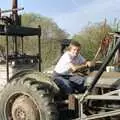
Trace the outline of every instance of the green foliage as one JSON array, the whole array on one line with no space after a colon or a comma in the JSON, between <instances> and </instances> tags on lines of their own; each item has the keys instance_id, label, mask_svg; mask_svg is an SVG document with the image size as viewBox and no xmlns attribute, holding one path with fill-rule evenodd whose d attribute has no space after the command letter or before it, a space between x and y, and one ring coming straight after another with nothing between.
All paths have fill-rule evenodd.
<instances>
[{"instance_id":1,"label":"green foliage","mask_svg":"<svg viewBox=\"0 0 120 120\"><path fill-rule=\"evenodd\" d=\"M92 59L93 59L99 47L101 41L105 36L107 33L111 31L111 29L109 25L102 23L96 23L98 24L93 24L89 26L87 26L79 33L74 36L73 39L77 40L81 43L82 47L81 54L86 57L86 58L91 60Z\"/></svg>"},{"instance_id":2,"label":"green foliage","mask_svg":"<svg viewBox=\"0 0 120 120\"><path fill-rule=\"evenodd\" d=\"M69 33L67 33L58 27L58 26L52 19L42 16L38 14L30 13L26 13L21 16L22 21L22 26L33 27L38 27L40 24L42 33L41 36L41 50L42 64L43 70L46 67L50 66L53 62L56 57L57 59L57 55L58 57L60 53L60 40L67 38L68 34ZM28 37L23 37L24 41L23 40L24 46L24 51L25 53L34 55L38 53L38 38L36 36L32 37L26 36ZM12 37L9 37L9 53L10 51L12 52L14 47ZM0 44L5 47L6 43L5 37L0 36ZM21 40L18 36L17 39L18 51L21 51L22 46L21 45Z\"/></svg>"},{"instance_id":3,"label":"green foliage","mask_svg":"<svg viewBox=\"0 0 120 120\"><path fill-rule=\"evenodd\" d=\"M41 49L42 65L42 69L44 69L50 66L53 62L56 57L57 59L57 55L58 57L60 53L60 40L67 38L68 34L63 31L63 30L59 28L57 24L51 19L43 16L39 16L41 15L30 13L32 14L23 14L22 21L23 25L25 26L38 27L40 24L42 32L41 37ZM34 54L37 53L38 50L36 49L38 46L38 44L37 37L26 37L24 42L25 46L25 51L30 54Z\"/></svg>"},{"instance_id":4,"label":"green foliage","mask_svg":"<svg viewBox=\"0 0 120 120\"><path fill-rule=\"evenodd\" d=\"M52 19L42 16L38 14L30 13L26 13L22 15L22 24L23 26L36 27L41 26L42 33L41 38L41 47L42 63L42 67L43 69L50 66L57 57L59 56L60 52L60 40L62 40L66 38L68 38L68 33L67 33L61 29L59 27ZM80 42L82 45L82 47L81 54L87 58L88 59L93 59L99 47L101 41L105 36L107 33L111 31L111 29L110 25L106 24L106 21L103 22L89 25L85 27L82 31L77 34L73 36L73 39L80 41ZM24 37L24 51L29 54L34 54L34 55L38 53L38 42L37 37ZM6 42L5 37L0 36L0 44L3 46L5 46ZM10 50L14 49L13 48L13 45L12 36L10 39L9 46ZM21 41L19 37L18 39L18 48L20 52L21 50Z\"/></svg>"}]
</instances>

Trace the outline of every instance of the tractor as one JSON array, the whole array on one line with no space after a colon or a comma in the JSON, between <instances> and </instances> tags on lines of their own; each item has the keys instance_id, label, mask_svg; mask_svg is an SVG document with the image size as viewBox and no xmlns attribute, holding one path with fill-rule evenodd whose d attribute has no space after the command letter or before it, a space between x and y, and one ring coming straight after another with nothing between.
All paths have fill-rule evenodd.
<instances>
[{"instance_id":1,"label":"tractor","mask_svg":"<svg viewBox=\"0 0 120 120\"><path fill-rule=\"evenodd\" d=\"M111 33L116 41L116 43L112 50L108 56L100 66L89 71L90 71L86 78L85 85L87 89L86 89L85 93L80 93L76 92L72 94L66 94L64 90L59 86L56 83L53 79L51 73L41 72L41 57L40 42L41 30L40 25L38 28L24 27L19 24L19 19L18 15L16 11L18 10L17 5L17 0L13 0L14 5L12 11L13 12L12 19L6 18L1 18L4 22L4 24L0 24L0 35L6 36L6 55L3 54L4 58L5 59L1 61L0 65L3 66L4 71L1 74L1 79L4 72L7 78L3 79L6 80L0 92L0 119L3 120L96 120L100 119L109 120L119 120L120 112L120 89L119 91L120 85L120 73L117 65L117 71L116 69L108 71L105 70L111 60L117 51L120 51L120 33ZM21 40L22 47L23 45L24 36L34 36L38 36L38 54L33 56L34 55L28 55L24 53L23 48L21 55L17 50L17 37L20 36ZM15 48L13 53L9 55L9 43L10 41L9 36L12 36ZM64 40L66 41L61 43L62 47L61 51L63 53L65 46L68 46L70 42L69 40Z\"/></svg>"}]
</instances>

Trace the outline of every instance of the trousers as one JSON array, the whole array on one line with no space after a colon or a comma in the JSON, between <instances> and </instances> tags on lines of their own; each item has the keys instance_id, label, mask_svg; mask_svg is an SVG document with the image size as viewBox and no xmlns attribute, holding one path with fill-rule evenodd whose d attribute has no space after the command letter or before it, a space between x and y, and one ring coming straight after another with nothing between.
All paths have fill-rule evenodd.
<instances>
[{"instance_id":1,"label":"trousers","mask_svg":"<svg viewBox=\"0 0 120 120\"><path fill-rule=\"evenodd\" d=\"M81 76L77 75L64 75L54 72L53 74L53 78L56 84L64 91L65 91L66 94L75 93L73 92L78 91L79 93L83 93L85 91L86 87L84 85L86 77Z\"/></svg>"}]
</instances>

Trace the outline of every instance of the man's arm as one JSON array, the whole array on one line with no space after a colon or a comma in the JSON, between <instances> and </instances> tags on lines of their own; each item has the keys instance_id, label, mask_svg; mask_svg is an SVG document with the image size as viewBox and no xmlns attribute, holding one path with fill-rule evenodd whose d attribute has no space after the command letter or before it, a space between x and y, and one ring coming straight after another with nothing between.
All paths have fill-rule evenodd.
<instances>
[{"instance_id":1,"label":"man's arm","mask_svg":"<svg viewBox=\"0 0 120 120\"><path fill-rule=\"evenodd\" d=\"M70 68L72 69L69 69L73 72L77 72L75 71L82 69L83 68L87 68L88 67L87 64L83 64L75 65L71 63L70 64Z\"/></svg>"},{"instance_id":2,"label":"man's arm","mask_svg":"<svg viewBox=\"0 0 120 120\"><path fill-rule=\"evenodd\" d=\"M91 67L95 65L96 64L92 61L87 61L82 64L77 64L77 65L70 63L70 67L72 72L78 71L78 70Z\"/></svg>"}]
</instances>

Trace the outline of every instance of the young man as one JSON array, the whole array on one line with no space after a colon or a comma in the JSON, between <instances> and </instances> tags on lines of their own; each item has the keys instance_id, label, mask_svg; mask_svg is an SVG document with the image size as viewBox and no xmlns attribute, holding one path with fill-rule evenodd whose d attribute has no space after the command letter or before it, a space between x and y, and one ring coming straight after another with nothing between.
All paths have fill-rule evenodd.
<instances>
[{"instance_id":1,"label":"young man","mask_svg":"<svg viewBox=\"0 0 120 120\"><path fill-rule=\"evenodd\" d=\"M74 90L78 90L80 92L84 92L85 88L84 85L85 77L84 77L77 75L73 74L73 72L74 72L81 68L82 67L87 67L91 66L91 62L86 62L85 58L80 55L80 53L81 45L76 41L71 41L71 42L68 48L68 51L65 52L60 59L55 67L54 71L54 75L53 76L55 80L55 81L59 86L63 88L65 92L69 94L70 93L74 92Z\"/></svg>"}]
</instances>

